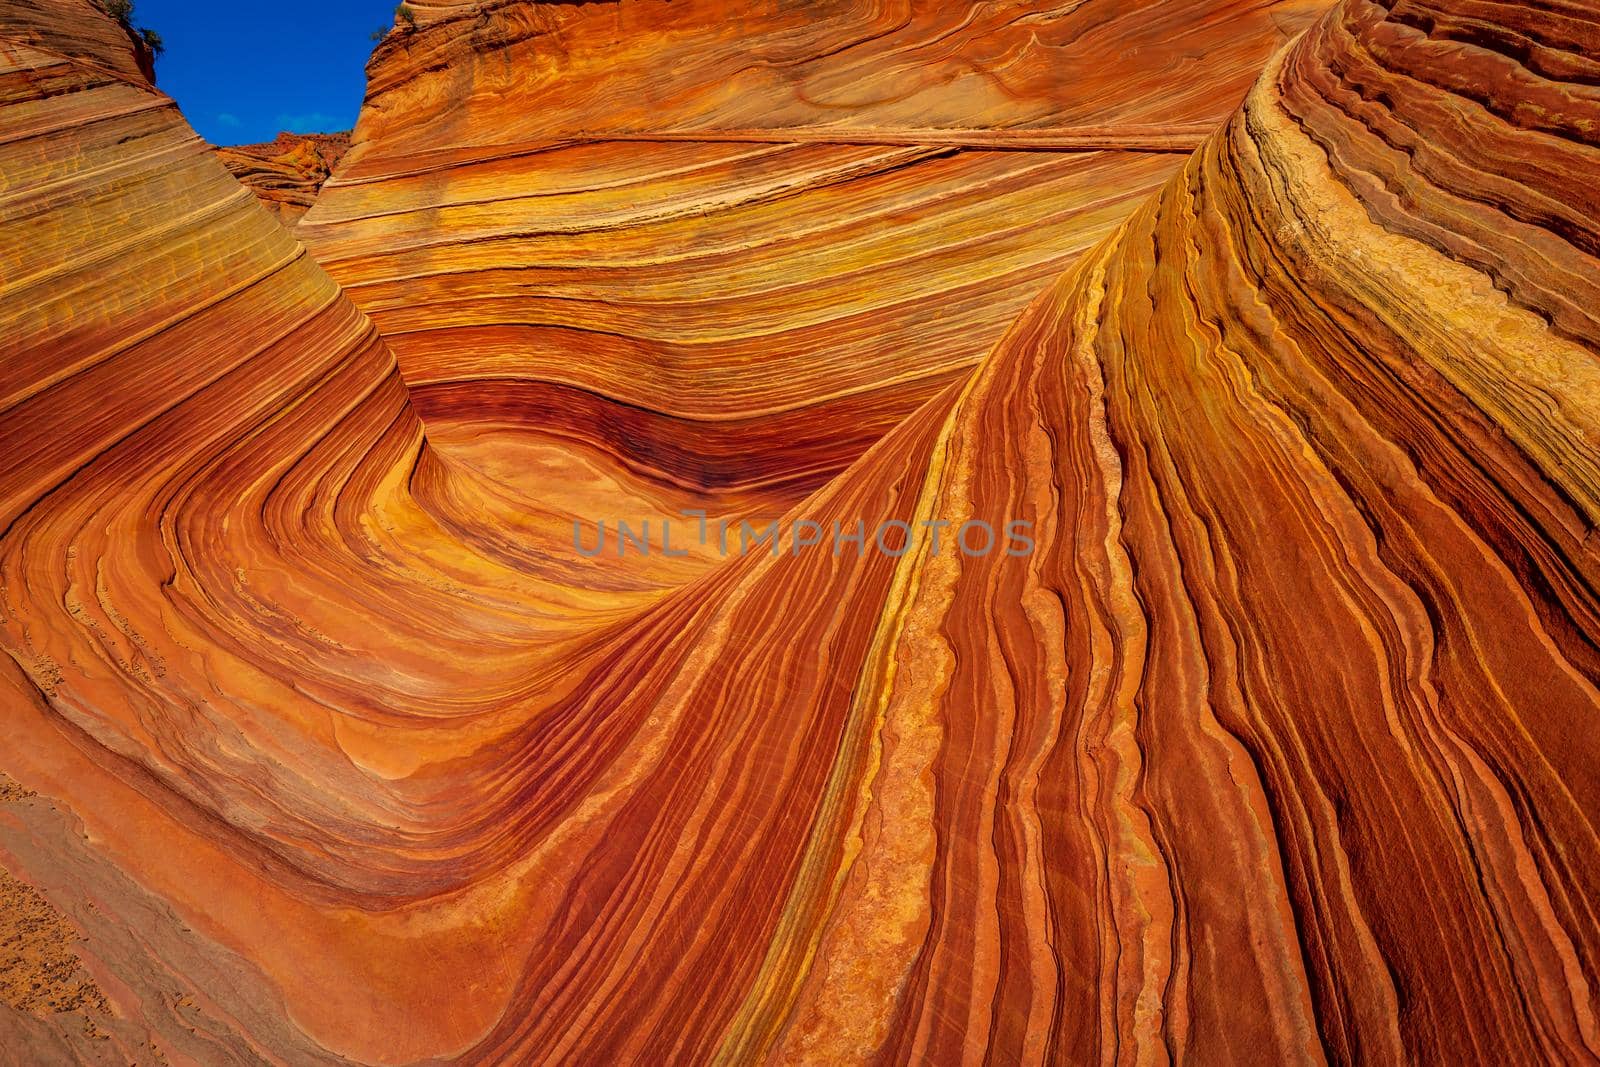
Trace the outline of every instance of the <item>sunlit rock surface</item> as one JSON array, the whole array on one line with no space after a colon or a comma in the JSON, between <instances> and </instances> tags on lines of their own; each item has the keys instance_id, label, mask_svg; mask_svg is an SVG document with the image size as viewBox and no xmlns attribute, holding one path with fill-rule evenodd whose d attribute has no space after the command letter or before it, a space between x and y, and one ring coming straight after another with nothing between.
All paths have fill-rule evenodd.
<instances>
[{"instance_id":1,"label":"sunlit rock surface","mask_svg":"<svg viewBox=\"0 0 1600 1067\"><path fill-rule=\"evenodd\" d=\"M300 228L301 239L388 339L438 446L556 435L602 452L642 479L737 504L750 491L792 502L824 483L919 405L965 375L1040 287L1123 219L1240 100L1264 62L1320 5L1209 0L871 5L849 0L797 5L702 0L594 4L410 5L416 25L391 31L368 66L369 93L350 153Z\"/></svg>"},{"instance_id":2,"label":"sunlit rock surface","mask_svg":"<svg viewBox=\"0 0 1600 1067\"><path fill-rule=\"evenodd\" d=\"M254 193L261 202L285 224L292 227L313 203L319 190L349 146L349 133L321 134L296 134L284 132L273 141L260 144L217 147L217 154L231 174Z\"/></svg>"},{"instance_id":3,"label":"sunlit rock surface","mask_svg":"<svg viewBox=\"0 0 1600 1067\"><path fill-rule=\"evenodd\" d=\"M0 6L0 32L8 44L21 44L50 56L73 60L113 76L138 83L153 83L153 57L144 41L128 27L107 17L105 4L96 0L13 0Z\"/></svg>"},{"instance_id":4,"label":"sunlit rock surface","mask_svg":"<svg viewBox=\"0 0 1600 1067\"><path fill-rule=\"evenodd\" d=\"M571 517L706 500L704 472L579 426L540 437L526 406L505 417L514 444L487 431L502 393L406 383L403 315L432 301L423 269L386 275L385 339L153 89L12 36L0 51L0 447L0 710L0 900L39 935L14 955L55 983L43 1001L1 981L0 1042L29 1062L548 1063L1592 1062L1596 1057L1600 663L1600 375L1595 12L1575 6L1347 1L1264 67L1241 108L1097 244L1039 290L970 373L957 370L860 454L795 502L788 520L909 524L909 551L583 558L569 543ZM388 260L383 244L438 240L449 271L476 249L457 235L504 195L483 172L484 204L384 228L362 189L360 147L310 214L347 245L336 272ZM950 534L971 520L1032 522L1033 553L962 555ZM666 370L599 348L584 371L670 396ZM729 462L731 493L781 506L803 483ZM1020 204L1075 195L1042 182L1017 189ZM434 11L422 10L412 48L428 48ZM864 348L863 378L899 356ZM522 282L488 274L483 301Z\"/></svg>"}]
</instances>

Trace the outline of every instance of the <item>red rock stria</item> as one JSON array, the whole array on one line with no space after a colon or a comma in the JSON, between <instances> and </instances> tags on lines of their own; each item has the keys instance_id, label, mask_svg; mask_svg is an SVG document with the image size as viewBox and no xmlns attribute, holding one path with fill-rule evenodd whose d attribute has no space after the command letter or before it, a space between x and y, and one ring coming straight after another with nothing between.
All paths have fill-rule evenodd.
<instances>
[{"instance_id":1,"label":"red rock stria","mask_svg":"<svg viewBox=\"0 0 1600 1067\"><path fill-rule=\"evenodd\" d=\"M89 939L73 947L119 1025L144 1028L174 1062L751 1063L1594 1063L1600 964L1600 687L1600 344L1595 71L1600 15L1577 5L1347 0L1266 68L1241 108L1135 212L1035 298L978 367L913 411L790 517L912 525L909 552L755 554L724 562L583 560L561 550L557 505L494 471L489 444L466 462L434 447L373 327L153 92L17 43L0 50L0 278L0 646L1 767L20 784L0 806L0 865L70 916ZM969 520L1033 522L1034 553L964 555L950 547ZM51 1019L0 1014L0 1030L50 1050ZM579 487L612 504L624 490L595 460ZM578 461L554 449L549 486Z\"/></svg>"},{"instance_id":2,"label":"red rock stria","mask_svg":"<svg viewBox=\"0 0 1600 1067\"><path fill-rule=\"evenodd\" d=\"M296 134L283 132L273 142L251 145L219 146L216 152L228 170L286 225L293 226L314 202L318 192L349 146L349 132L326 134Z\"/></svg>"},{"instance_id":3,"label":"red rock stria","mask_svg":"<svg viewBox=\"0 0 1600 1067\"><path fill-rule=\"evenodd\" d=\"M1025 6L999 1L881 7L838 1L791 6L704 0L631 0L602 4L411 5L417 28L390 33L369 64L369 92L350 156L298 233L386 337L440 448L533 430L616 456L631 475L716 499L759 490L791 502L833 476L918 405L965 374L1040 287L1116 225L1236 104L1266 59L1317 5L1226 0L1096 1Z\"/></svg>"},{"instance_id":4,"label":"red rock stria","mask_svg":"<svg viewBox=\"0 0 1600 1067\"><path fill-rule=\"evenodd\" d=\"M1034 303L976 375L950 416L923 506L949 524L1023 514L1039 524L1033 557L903 561L911 592L888 607L887 735L912 722L932 735L916 788L933 857L908 858L838 902L775 1059L841 1050L838 1029L869 990L818 976L857 974L868 946L892 1007L858 1046L884 1062L1157 1060L1190 1055L1221 1063L1595 1063L1600 973L1600 740L1589 727L1600 708L1600 479L1600 303L1584 298L1600 280L1600 224L1588 178L1600 165L1591 58L1600 52L1600 15L1592 7L1347 1L1268 69L1237 116L1112 237ZM912 935L884 944L884 898L897 885L918 919Z\"/></svg>"}]
</instances>

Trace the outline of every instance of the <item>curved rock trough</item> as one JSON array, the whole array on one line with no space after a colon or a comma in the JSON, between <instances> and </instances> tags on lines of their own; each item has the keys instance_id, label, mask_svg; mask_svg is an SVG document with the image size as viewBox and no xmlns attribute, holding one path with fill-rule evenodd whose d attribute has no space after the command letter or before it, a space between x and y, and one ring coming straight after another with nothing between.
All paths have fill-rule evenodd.
<instances>
[{"instance_id":1,"label":"curved rock trough","mask_svg":"<svg viewBox=\"0 0 1600 1067\"><path fill-rule=\"evenodd\" d=\"M377 47L353 144L292 232L256 201L141 72L126 35L89 0L0 0L0 1058L23 1063L1585 1063L1600 1060L1600 184L1600 12L1584 0L1086 1L1075 3L423 3ZM671 521L682 553L574 544L574 524ZM699 544L689 510L716 524L780 522L778 551ZM801 523L909 532L903 541L796 545ZM965 551L966 530L1021 522L1027 551Z\"/></svg>"}]
</instances>

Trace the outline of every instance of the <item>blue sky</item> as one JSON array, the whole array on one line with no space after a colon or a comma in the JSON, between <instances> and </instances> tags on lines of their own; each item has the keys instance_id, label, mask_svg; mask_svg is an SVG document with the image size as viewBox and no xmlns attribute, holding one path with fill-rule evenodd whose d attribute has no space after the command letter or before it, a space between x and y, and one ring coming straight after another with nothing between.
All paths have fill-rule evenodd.
<instances>
[{"instance_id":1,"label":"blue sky","mask_svg":"<svg viewBox=\"0 0 1600 1067\"><path fill-rule=\"evenodd\" d=\"M193 0L135 0L133 24L155 30L164 40L165 52L156 62L157 85L175 98L186 117L201 135L216 144L254 143L273 139L281 129L301 133L349 129L357 118L365 87L364 66L373 46L371 32L392 25L395 0L277 0L269 5Z\"/></svg>"}]
</instances>

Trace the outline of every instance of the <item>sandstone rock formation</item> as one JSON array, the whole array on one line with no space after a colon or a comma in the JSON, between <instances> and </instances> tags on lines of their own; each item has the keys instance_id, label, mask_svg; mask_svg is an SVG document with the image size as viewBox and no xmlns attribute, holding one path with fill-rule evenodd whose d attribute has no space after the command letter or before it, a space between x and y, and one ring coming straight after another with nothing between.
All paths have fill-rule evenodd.
<instances>
[{"instance_id":1,"label":"sandstone rock formation","mask_svg":"<svg viewBox=\"0 0 1600 1067\"><path fill-rule=\"evenodd\" d=\"M318 192L349 146L349 133L297 134L282 132L274 141L261 144L217 147L217 154L229 171L286 225L293 226L314 202Z\"/></svg>"},{"instance_id":2,"label":"sandstone rock formation","mask_svg":"<svg viewBox=\"0 0 1600 1067\"><path fill-rule=\"evenodd\" d=\"M747 158L698 129L675 176L665 148L629 158L614 134L487 159L463 142L406 145L394 101L445 93L419 72L484 50L433 28L453 17L536 32L553 64L591 65L583 37L555 33L605 5L423 9L409 43L384 44L356 148L300 227L349 287L341 291L150 87L13 37L0 50L0 446L0 698L8 744L1 757L0 864L88 938L72 949L106 1007L102 1041L47 1015L0 1008L0 1038L48 1057L163 1056L203 1063L872 1062L1566 1063L1600 1059L1600 840L1600 476L1596 76L1600 14L1574 3L1344 0L1261 71L1243 104L1146 199L1037 293L974 367L939 335L986 323L952 296L953 251L918 275L872 245L885 218L916 231L915 194L960 201L962 175L908 160L876 194L817 174L877 145L793 143ZM627 506L664 512L721 495L822 523L906 523L908 550L584 558L566 543L569 519ZM683 337L760 317L826 338L843 271L858 261L869 286L914 301L939 366L869 343L757 348L694 375L616 328L665 312ZM752 130L747 93L793 89L792 123L830 99L774 54L685 50L706 72L684 113ZM733 220L645 224L632 182L685 191L683 219L768 181L805 190L740 240ZM1083 214L1076 185L996 167L1015 212ZM516 314L567 299L593 346L503 338ZM962 554L950 531L1030 521L1034 552ZM657 416L726 426L783 454L723 455ZM1079 230L1063 221L986 245L1001 259ZM888 49L865 70L904 66L910 100L928 55ZM764 239L805 284L763 297L785 274L750 257ZM833 396L882 396L881 435ZM621 4L691 39L690 14ZM418 73L386 89L384 66L406 46ZM940 43L996 13L980 5L936 31ZM971 242L1007 215L979 194ZM463 129L498 105L468 90ZM583 212L526 206L569 194Z\"/></svg>"},{"instance_id":3,"label":"sandstone rock formation","mask_svg":"<svg viewBox=\"0 0 1600 1067\"><path fill-rule=\"evenodd\" d=\"M22 44L45 54L71 59L130 81L153 84L153 58L146 43L129 28L107 17L104 4L91 0L48 0L44 2L23 2L0 4L0 31L8 44Z\"/></svg>"},{"instance_id":4,"label":"sandstone rock formation","mask_svg":"<svg viewBox=\"0 0 1600 1067\"><path fill-rule=\"evenodd\" d=\"M792 503L835 475L920 404L962 378L1036 292L1131 211L1237 103L1263 63L1320 4L1197 0L939 4L875 7L846 0L788 6L717 0L632 0L618 4L413 4L417 29L392 32L376 50L354 148L301 227L300 237L389 340L435 443L557 434L618 458L643 479L721 498L757 492Z\"/></svg>"}]
</instances>

